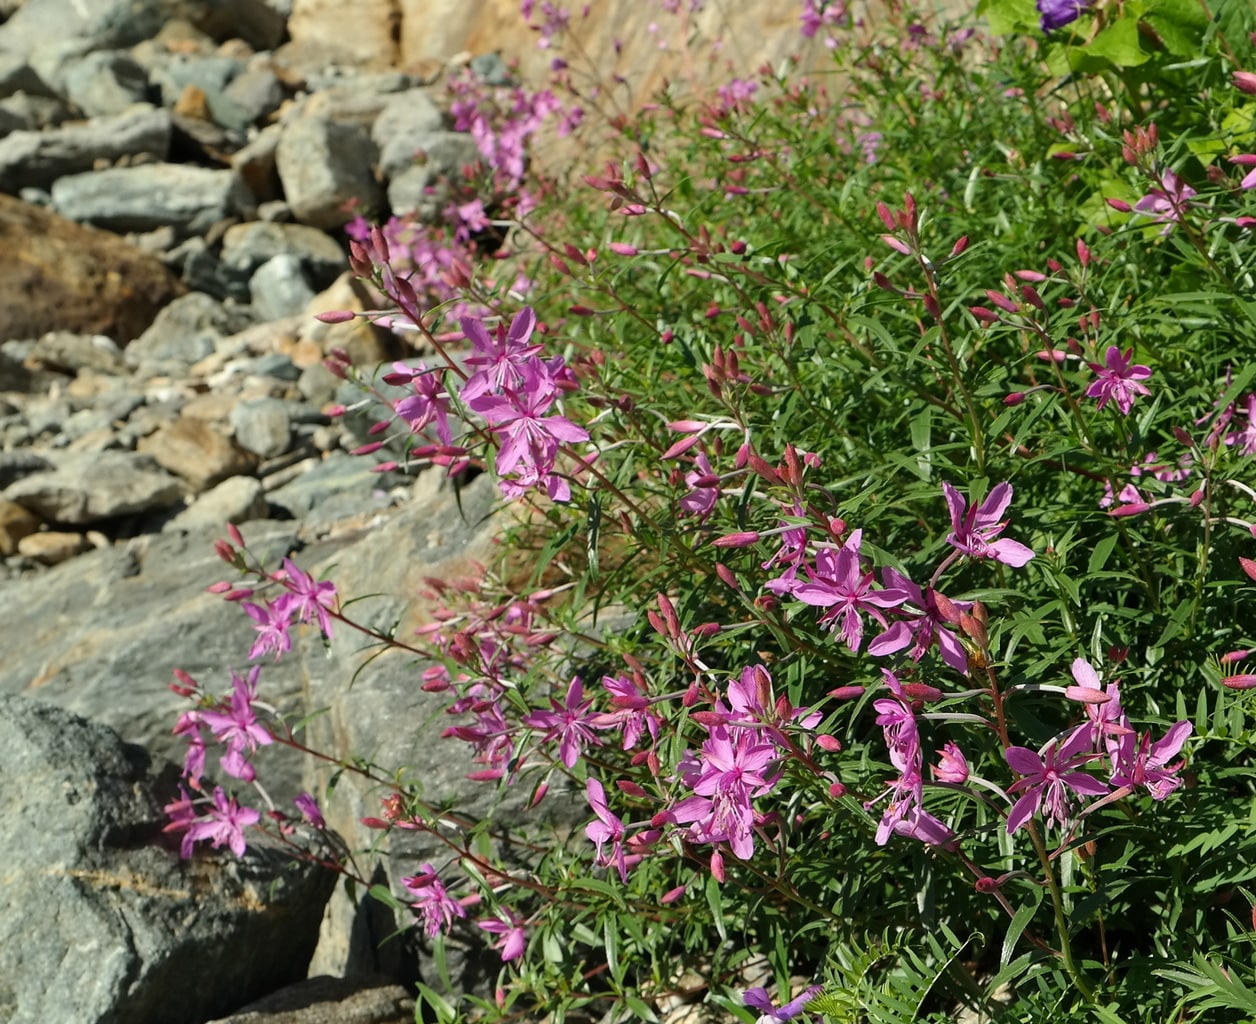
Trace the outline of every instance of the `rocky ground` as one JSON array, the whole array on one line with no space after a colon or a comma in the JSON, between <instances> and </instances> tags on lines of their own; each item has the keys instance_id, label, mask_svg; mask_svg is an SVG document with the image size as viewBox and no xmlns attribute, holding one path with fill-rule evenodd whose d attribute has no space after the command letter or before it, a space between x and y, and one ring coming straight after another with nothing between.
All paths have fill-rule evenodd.
<instances>
[{"instance_id":1,"label":"rocky ground","mask_svg":"<svg viewBox=\"0 0 1256 1024\"><path fill-rule=\"evenodd\" d=\"M240 609L205 591L225 573L211 546L229 520L273 563L288 553L316 574L332 565L345 594L386 594L359 607L374 625L415 626L423 613L413 599L426 576L457 575L490 552L497 494L483 477L456 494L439 472L379 474L349 451L361 444L363 423L333 420L327 409L360 398L322 365L334 346L362 367L416 354L386 332L360 322L327 326L312 314L363 305L349 274L342 226L357 206L400 213L439 204L442 184L478 154L441 109L440 80L456 50L488 77L506 73L496 49L538 59L511 3L439 4L378 0L0 0L0 726L0 1019L17 1023L375 1022L413 1020L406 982L424 969L423 950L385 938L396 926L376 905L352 900L325 872L293 865L272 849L182 861L160 830L182 752L170 731L181 704L166 688L176 667L223 691L231 668L243 667L252 632ZM339 635L326 651L314 636L262 676L266 699L295 713L328 708L311 732L314 741L407 767L473 816L492 798L438 736L440 706L417 688L419 667L401 658L379 658L347 688L362 657L357 639ZM373 841L358 819L377 810L378 793L347 780L328 809L329 821L355 849ZM278 802L327 779L273 747L258 765ZM377 856L379 880L396 879L430 856L431 846L416 837ZM468 945L450 958L458 984L481 988L497 971ZM644 5L613 0L600 13L603 35L635 26ZM765 4L770 27L793 34L795 15Z\"/></svg>"}]
</instances>

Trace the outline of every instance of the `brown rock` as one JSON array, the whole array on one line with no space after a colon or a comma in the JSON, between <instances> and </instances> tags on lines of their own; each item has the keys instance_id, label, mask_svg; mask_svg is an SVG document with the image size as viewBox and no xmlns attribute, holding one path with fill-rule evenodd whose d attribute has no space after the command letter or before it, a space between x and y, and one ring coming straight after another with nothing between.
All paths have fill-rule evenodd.
<instances>
[{"instance_id":1,"label":"brown rock","mask_svg":"<svg viewBox=\"0 0 1256 1024\"><path fill-rule=\"evenodd\" d=\"M173 108L173 113L188 118L205 121L212 120L207 98L205 91L194 84L189 83L184 88Z\"/></svg>"},{"instance_id":2,"label":"brown rock","mask_svg":"<svg viewBox=\"0 0 1256 1024\"><path fill-rule=\"evenodd\" d=\"M323 60L364 66L387 67L393 65L397 56L397 34L400 12L397 0L356 0L352 17L346 17L343 0L294 0L288 27L291 43L287 48L314 52ZM455 7L459 4L443 4L442 7ZM428 17L429 25L439 19Z\"/></svg>"},{"instance_id":3,"label":"brown rock","mask_svg":"<svg viewBox=\"0 0 1256 1024\"><path fill-rule=\"evenodd\" d=\"M71 532L47 531L33 533L21 539L18 543L18 554L47 565L53 565L67 560L91 548L91 544L83 534Z\"/></svg>"},{"instance_id":4,"label":"brown rock","mask_svg":"<svg viewBox=\"0 0 1256 1024\"><path fill-rule=\"evenodd\" d=\"M39 518L22 506L0 498L0 555L10 556L17 552L19 543L24 538L34 533L40 525Z\"/></svg>"},{"instance_id":5,"label":"brown rock","mask_svg":"<svg viewBox=\"0 0 1256 1024\"><path fill-rule=\"evenodd\" d=\"M155 257L106 232L79 225L46 210L0 194L0 341L40 337L50 331L65 330L83 334L103 334L123 345L139 335L150 324L160 309L184 290L183 285Z\"/></svg>"},{"instance_id":6,"label":"brown rock","mask_svg":"<svg viewBox=\"0 0 1256 1024\"><path fill-rule=\"evenodd\" d=\"M196 491L202 491L230 477L253 473L259 464L256 456L244 451L202 419L185 416L162 428L139 442L138 451L150 455L164 468L187 480Z\"/></svg>"}]
</instances>

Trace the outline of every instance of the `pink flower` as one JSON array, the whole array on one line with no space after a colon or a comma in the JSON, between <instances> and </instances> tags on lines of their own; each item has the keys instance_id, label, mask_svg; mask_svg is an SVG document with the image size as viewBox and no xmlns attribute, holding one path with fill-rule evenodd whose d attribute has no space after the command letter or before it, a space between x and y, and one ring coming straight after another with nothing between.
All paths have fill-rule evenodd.
<instances>
[{"instance_id":1,"label":"pink flower","mask_svg":"<svg viewBox=\"0 0 1256 1024\"><path fill-rule=\"evenodd\" d=\"M478 922L478 927L499 937L499 941L492 947L499 951L502 961L507 962L520 958L526 947L526 934L523 927L523 922L512 913L507 911L507 919L496 918Z\"/></svg>"},{"instance_id":2,"label":"pink flower","mask_svg":"<svg viewBox=\"0 0 1256 1024\"><path fill-rule=\"evenodd\" d=\"M1105 352L1105 366L1087 363L1098 378L1087 387L1086 396L1098 399L1098 408L1102 409L1109 400L1113 401L1124 415L1129 415L1135 396L1150 394L1148 388L1138 382L1149 378L1152 374L1151 368L1140 364L1130 365L1133 353L1132 347L1124 353L1116 346L1109 346Z\"/></svg>"},{"instance_id":3,"label":"pink flower","mask_svg":"<svg viewBox=\"0 0 1256 1024\"><path fill-rule=\"evenodd\" d=\"M234 799L229 797L220 787L216 787L213 797L214 807L207 811L203 818L199 818L189 826L182 839L181 856L186 859L190 857L195 843L209 839L214 849L227 845L236 857L242 857L246 849L244 829L257 823L261 815L255 809L239 807Z\"/></svg>"},{"instance_id":4,"label":"pink flower","mask_svg":"<svg viewBox=\"0 0 1256 1024\"><path fill-rule=\"evenodd\" d=\"M1198 193L1184 182L1171 170L1165 170L1160 179L1161 188L1152 188L1149 193L1135 203L1133 209L1138 212L1152 216L1154 220L1166 224L1161 234L1167 234L1172 230L1173 224L1181 221L1187 208L1192 205L1191 201Z\"/></svg>"},{"instance_id":5,"label":"pink flower","mask_svg":"<svg viewBox=\"0 0 1256 1024\"><path fill-rule=\"evenodd\" d=\"M1071 793L1080 796L1102 796L1108 793L1109 787L1100 780L1078 769L1094 759L1091 729L1085 726L1073 731L1063 742L1053 741L1042 754L1021 746L1010 746L1005 752L1006 761L1021 777L1008 788L1009 793L1024 792L1009 812L1006 828L1009 835L1019 829L1045 805L1045 822L1062 826L1071 817Z\"/></svg>"},{"instance_id":6,"label":"pink flower","mask_svg":"<svg viewBox=\"0 0 1256 1024\"><path fill-rule=\"evenodd\" d=\"M420 866L420 875L402 878L402 884L418 897L411 905L418 912L427 936L434 937L448 931L455 918L465 918L466 909L450 896L440 880L433 865L425 863Z\"/></svg>"},{"instance_id":7,"label":"pink flower","mask_svg":"<svg viewBox=\"0 0 1256 1024\"><path fill-rule=\"evenodd\" d=\"M596 820L586 825L586 835L597 847L596 864L605 867L613 865L618 869L622 882L627 882L628 866L623 846L625 835L623 820L611 812L607 804L604 789L599 781L591 778L586 781L586 796L596 816ZM609 842L612 849L609 856L604 853L604 845Z\"/></svg>"},{"instance_id":8,"label":"pink flower","mask_svg":"<svg viewBox=\"0 0 1256 1024\"><path fill-rule=\"evenodd\" d=\"M962 785L967 781L969 774L969 765L960 748L953 742L948 741L938 752L939 758L938 764L933 768L933 774L935 779L940 782Z\"/></svg>"},{"instance_id":9,"label":"pink flower","mask_svg":"<svg viewBox=\"0 0 1256 1024\"><path fill-rule=\"evenodd\" d=\"M1117 786L1144 787L1156 801L1162 801L1180 786L1182 781L1178 775L1185 762L1167 763L1178 754L1194 727L1189 721L1182 720L1174 724L1162 739L1152 744L1150 734L1145 734L1136 740L1130 731L1120 737L1114 762L1115 768L1111 781Z\"/></svg>"},{"instance_id":10,"label":"pink flower","mask_svg":"<svg viewBox=\"0 0 1256 1024\"><path fill-rule=\"evenodd\" d=\"M233 691L229 702L220 709L201 711L201 721L211 729L218 740L226 742L227 748L221 759L221 766L229 775L251 782L256 775L246 755L253 753L259 745L270 745L274 740L266 728L257 721L253 706L257 698L256 688L261 666L254 666L246 678L232 672Z\"/></svg>"},{"instance_id":11,"label":"pink flower","mask_svg":"<svg viewBox=\"0 0 1256 1024\"><path fill-rule=\"evenodd\" d=\"M269 602L263 607L251 602L241 602L241 606L247 615L255 621L255 629L259 635L251 647L247 657L252 660L274 650L276 661L286 652L291 650L292 642L288 632L290 623L289 606L285 595L274 602Z\"/></svg>"},{"instance_id":12,"label":"pink flower","mask_svg":"<svg viewBox=\"0 0 1256 1024\"><path fill-rule=\"evenodd\" d=\"M290 620L294 613L300 622L306 623L316 620L323 635L330 638L332 634L332 621L329 612L336 609L336 585L329 581L316 581L285 556L282 562L282 570L277 577L287 588L289 592L283 599L287 602L284 609Z\"/></svg>"},{"instance_id":13,"label":"pink flower","mask_svg":"<svg viewBox=\"0 0 1256 1024\"><path fill-rule=\"evenodd\" d=\"M956 550L975 558L992 558L1014 567L1022 566L1035 557L1035 553L1026 546L1008 539L996 539L1008 525L1000 519L1013 498L1013 487L1008 483L1001 483L995 486L979 508L967 510L967 501L951 484L944 482L942 486L950 514L952 532L946 539Z\"/></svg>"},{"instance_id":14,"label":"pink flower","mask_svg":"<svg viewBox=\"0 0 1256 1024\"><path fill-rule=\"evenodd\" d=\"M564 701L561 703L550 697L552 711L532 711L522 721L531 728L545 731L542 740L548 742L559 739L559 758L568 770L574 766L585 746L600 744L593 729L606 727L604 723L599 721L600 716L592 712L592 698L584 699L582 681L577 676L571 682Z\"/></svg>"},{"instance_id":15,"label":"pink flower","mask_svg":"<svg viewBox=\"0 0 1256 1024\"><path fill-rule=\"evenodd\" d=\"M873 574L861 567L859 551L862 535L861 530L854 530L840 549L822 548L816 555L815 568L805 567L808 578L807 582L796 582L792 588L793 596L804 603L829 609L819 619L821 624L832 623L836 629L840 620L840 630L849 650L858 651L862 642L863 624L859 613L867 612L883 626L887 624L879 609L895 607L907 600L907 593L892 589L873 591Z\"/></svg>"}]
</instances>

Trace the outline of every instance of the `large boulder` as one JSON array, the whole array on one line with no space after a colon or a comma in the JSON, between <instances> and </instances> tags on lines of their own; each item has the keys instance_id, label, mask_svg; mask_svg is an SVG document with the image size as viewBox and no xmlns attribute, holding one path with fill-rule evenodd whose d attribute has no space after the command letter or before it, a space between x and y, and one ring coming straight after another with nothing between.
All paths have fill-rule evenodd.
<instances>
[{"instance_id":1,"label":"large boulder","mask_svg":"<svg viewBox=\"0 0 1256 1024\"><path fill-rule=\"evenodd\" d=\"M163 837L163 806L177 796L169 770L159 774L143 749L126 744L111 730L50 705L20 697L0 696L0 951L0 1019L17 1024L199 1024L304 976L316 936L319 917L333 880L329 872L270 849L254 848L242 858L198 853L186 863Z\"/></svg>"},{"instance_id":2,"label":"large boulder","mask_svg":"<svg viewBox=\"0 0 1256 1024\"><path fill-rule=\"evenodd\" d=\"M148 327L160 309L181 293L184 287L155 257L106 232L78 225L49 211L0 194L0 340L40 337L48 331L66 330L84 334L104 334L120 344L132 340Z\"/></svg>"}]
</instances>

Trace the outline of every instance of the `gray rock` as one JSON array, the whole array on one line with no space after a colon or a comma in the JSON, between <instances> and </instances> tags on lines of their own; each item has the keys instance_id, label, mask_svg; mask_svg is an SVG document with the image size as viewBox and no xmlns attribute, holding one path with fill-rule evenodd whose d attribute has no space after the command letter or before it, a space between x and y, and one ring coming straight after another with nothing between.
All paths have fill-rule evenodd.
<instances>
[{"instance_id":1,"label":"gray rock","mask_svg":"<svg viewBox=\"0 0 1256 1024\"><path fill-rule=\"evenodd\" d=\"M254 221L233 226L227 230L223 238L221 260L225 268L240 280L247 281L262 265L276 256L285 255L296 257L316 288L326 288L347 268L347 259L341 247L324 232L307 225Z\"/></svg>"},{"instance_id":2,"label":"gray rock","mask_svg":"<svg viewBox=\"0 0 1256 1024\"><path fill-rule=\"evenodd\" d=\"M208 94L210 109L216 121L226 127L243 129L251 124L259 122L279 108L284 98L284 90L277 77L268 67L254 67L246 70L234 78L219 95Z\"/></svg>"},{"instance_id":3,"label":"gray rock","mask_svg":"<svg viewBox=\"0 0 1256 1024\"><path fill-rule=\"evenodd\" d=\"M291 514L313 529L325 528L336 521L364 510L378 511L393 504L391 496L378 494L383 479L371 470L375 463L370 459L352 456L345 452L332 452L307 471L267 494L271 504Z\"/></svg>"},{"instance_id":4,"label":"gray rock","mask_svg":"<svg viewBox=\"0 0 1256 1024\"><path fill-rule=\"evenodd\" d=\"M98 160L115 160L121 157L142 155L164 161L169 150L171 135L171 120L167 112L149 107L136 109L113 117L99 118L80 125L62 127L47 131L18 131L0 140L0 190L13 193L26 186L46 187L64 176L91 170Z\"/></svg>"},{"instance_id":5,"label":"gray rock","mask_svg":"<svg viewBox=\"0 0 1256 1024\"><path fill-rule=\"evenodd\" d=\"M268 508L261 482L253 477L235 475L200 495L185 509L176 515L163 526L163 531L175 530L208 532L223 531L227 523L240 524L264 518Z\"/></svg>"},{"instance_id":6,"label":"gray rock","mask_svg":"<svg viewBox=\"0 0 1256 1024\"><path fill-rule=\"evenodd\" d=\"M155 35L177 7L179 0L26 0L14 16L0 27L0 51L33 54L57 40L83 41L90 50L118 49L131 46Z\"/></svg>"},{"instance_id":7,"label":"gray rock","mask_svg":"<svg viewBox=\"0 0 1256 1024\"><path fill-rule=\"evenodd\" d=\"M43 335L38 341L28 359L44 368L73 375L86 369L113 376L125 371L125 360L122 352L113 340L103 335L86 335L65 331L54 331Z\"/></svg>"},{"instance_id":8,"label":"gray rock","mask_svg":"<svg viewBox=\"0 0 1256 1024\"><path fill-rule=\"evenodd\" d=\"M291 11L291 0L198 0L188 12L198 28L220 42L234 38L243 39L255 49L264 51L274 49L285 38L287 18Z\"/></svg>"},{"instance_id":9,"label":"gray rock","mask_svg":"<svg viewBox=\"0 0 1256 1024\"><path fill-rule=\"evenodd\" d=\"M128 54L122 51L100 51L86 55L65 73L65 97L88 116L93 117L121 114L134 104L146 101L149 97L149 82L146 70Z\"/></svg>"},{"instance_id":10,"label":"gray rock","mask_svg":"<svg viewBox=\"0 0 1256 1024\"><path fill-rule=\"evenodd\" d=\"M0 1017L12 1024L197 1024L304 975L333 876L308 864L295 864L274 849L259 846L240 860L214 855L181 862L162 835L163 805L176 796L168 771L161 775L143 749L125 744L112 730L28 697L0 696L0 858L5 865L0 904Z\"/></svg>"},{"instance_id":11,"label":"gray rock","mask_svg":"<svg viewBox=\"0 0 1256 1024\"><path fill-rule=\"evenodd\" d=\"M249 283L253 306L265 320L275 320L302 313L316 295L305 274L299 259L294 255L282 254L271 258L256 271Z\"/></svg>"},{"instance_id":12,"label":"gray rock","mask_svg":"<svg viewBox=\"0 0 1256 1024\"><path fill-rule=\"evenodd\" d=\"M71 111L67 104L56 98L19 92L0 100L0 116L17 126L10 130L17 131L43 130L57 126L71 118Z\"/></svg>"},{"instance_id":13,"label":"gray rock","mask_svg":"<svg viewBox=\"0 0 1256 1024\"><path fill-rule=\"evenodd\" d=\"M259 356L254 362L252 374L262 377L268 377L290 382L298 381L302 371L293 362L290 356L280 352L270 352Z\"/></svg>"},{"instance_id":14,"label":"gray rock","mask_svg":"<svg viewBox=\"0 0 1256 1024\"><path fill-rule=\"evenodd\" d=\"M217 170L189 165L158 163L67 176L57 179L52 188L53 201L58 212L70 219L117 231L148 231L167 224L186 235L202 233L216 222L238 214L248 216L255 205L252 195L240 177L231 170Z\"/></svg>"},{"instance_id":15,"label":"gray rock","mask_svg":"<svg viewBox=\"0 0 1256 1024\"><path fill-rule=\"evenodd\" d=\"M287 404L277 399L261 399L239 403L232 411L230 418L236 441L243 448L265 458L272 458L287 452L290 443L292 430L291 419Z\"/></svg>"},{"instance_id":16,"label":"gray rock","mask_svg":"<svg viewBox=\"0 0 1256 1024\"><path fill-rule=\"evenodd\" d=\"M231 156L231 166L246 182L260 204L280 199L282 188L276 168L276 153L282 130L279 125L270 125L265 128L253 139Z\"/></svg>"},{"instance_id":17,"label":"gray rock","mask_svg":"<svg viewBox=\"0 0 1256 1024\"><path fill-rule=\"evenodd\" d=\"M315 117L301 117L285 125L276 152L276 166L288 202L298 221L325 229L337 228L354 217L347 205L355 201L367 210L378 208L381 193L370 168L374 160L374 146L365 131L353 125L337 123Z\"/></svg>"},{"instance_id":18,"label":"gray rock","mask_svg":"<svg viewBox=\"0 0 1256 1024\"><path fill-rule=\"evenodd\" d=\"M414 1002L405 988L383 977L351 978L320 976L308 979L256 1002L229 1016L208 1024L414 1024Z\"/></svg>"},{"instance_id":19,"label":"gray rock","mask_svg":"<svg viewBox=\"0 0 1256 1024\"><path fill-rule=\"evenodd\" d=\"M243 62L228 56L177 53L153 73L154 83L160 87L163 104L173 106L179 99L188 85L194 86L209 96L222 93L233 79L244 70Z\"/></svg>"},{"instance_id":20,"label":"gray rock","mask_svg":"<svg viewBox=\"0 0 1256 1024\"><path fill-rule=\"evenodd\" d=\"M498 52L491 52L478 55L471 60L470 67L485 85L492 87L507 87L515 85L517 81Z\"/></svg>"},{"instance_id":21,"label":"gray rock","mask_svg":"<svg viewBox=\"0 0 1256 1024\"><path fill-rule=\"evenodd\" d=\"M0 636L0 694L34 695L114 728L128 741L141 743L158 756L182 763L187 745L170 732L175 718L185 707L167 688L175 668L184 669L213 692L229 692L229 669L244 669L253 635L252 623L238 605L206 592L208 585L234 576L213 551L213 539L224 535L222 523L209 530L146 535L81 556L47 571L0 582L0 605L5 611L5 629ZM260 680L264 699L301 717L304 669L295 658L265 664ZM275 800L286 803L302 789L300 763L287 751L274 745L258 751L257 770ZM252 549L271 567L296 546L295 523L250 523L244 531Z\"/></svg>"},{"instance_id":22,"label":"gray rock","mask_svg":"<svg viewBox=\"0 0 1256 1024\"><path fill-rule=\"evenodd\" d=\"M371 128L371 136L379 151L378 164L383 174L389 178L407 168L415 165L417 152L424 148L429 135L445 128L444 116L431 97L428 89L416 88L390 96Z\"/></svg>"},{"instance_id":23,"label":"gray rock","mask_svg":"<svg viewBox=\"0 0 1256 1024\"><path fill-rule=\"evenodd\" d=\"M246 329L256 321L253 311L247 308L225 304L204 293L192 292L169 303L156 317L151 325L126 348L127 361L132 367L150 363L156 367L173 364L181 366L183 371L213 352L216 344L224 338Z\"/></svg>"},{"instance_id":24,"label":"gray rock","mask_svg":"<svg viewBox=\"0 0 1256 1024\"><path fill-rule=\"evenodd\" d=\"M301 110L301 116L319 117L339 123L353 123L368 131L393 95L407 91L421 84L415 77L396 71L375 71L355 70L348 73L335 69L312 75L307 84L312 91Z\"/></svg>"},{"instance_id":25,"label":"gray rock","mask_svg":"<svg viewBox=\"0 0 1256 1024\"><path fill-rule=\"evenodd\" d=\"M4 489L26 476L39 472L51 471L54 465L45 457L31 451L0 451L0 489Z\"/></svg>"},{"instance_id":26,"label":"gray rock","mask_svg":"<svg viewBox=\"0 0 1256 1024\"><path fill-rule=\"evenodd\" d=\"M53 95L44 82L21 54L0 52L0 98L6 98L20 92L36 95L49 96Z\"/></svg>"},{"instance_id":27,"label":"gray rock","mask_svg":"<svg viewBox=\"0 0 1256 1024\"><path fill-rule=\"evenodd\" d=\"M415 164L401 171L390 181L387 192L390 206L395 214L415 213L423 220L432 220L449 201L449 191L445 182L461 180L463 166L473 164L481 159L479 151L469 134L447 131L431 132L424 141L424 147Z\"/></svg>"},{"instance_id":28,"label":"gray rock","mask_svg":"<svg viewBox=\"0 0 1256 1024\"><path fill-rule=\"evenodd\" d=\"M161 469L149 458L125 452L102 452L97 454L77 453L57 458L54 470L28 475L5 489L4 497L24 506L46 521L74 525L91 523L133 513L168 508L182 500L183 487L178 480Z\"/></svg>"}]
</instances>

